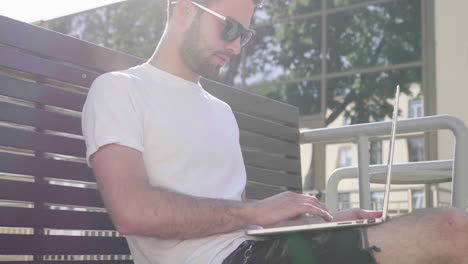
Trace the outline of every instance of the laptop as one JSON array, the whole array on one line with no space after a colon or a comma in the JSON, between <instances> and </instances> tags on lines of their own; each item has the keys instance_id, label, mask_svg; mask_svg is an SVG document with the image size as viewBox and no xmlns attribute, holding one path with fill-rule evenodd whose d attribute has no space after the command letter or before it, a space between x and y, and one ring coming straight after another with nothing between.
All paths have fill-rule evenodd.
<instances>
[{"instance_id":1,"label":"laptop","mask_svg":"<svg viewBox=\"0 0 468 264\"><path fill-rule=\"evenodd\" d=\"M388 208L391 180L394 152L395 140L397 121L399 101L400 88L398 84L396 89L395 100L393 108L393 112L390 145L388 157L387 173L384 197L383 213L381 218L365 219L331 222L322 223L321 217L315 216L304 216L296 220L285 221L271 226L262 227L260 226L252 226L245 230L245 234L252 236L269 236L292 232L307 231L331 229L347 227L352 227L379 224L385 222L388 217Z\"/></svg>"}]
</instances>

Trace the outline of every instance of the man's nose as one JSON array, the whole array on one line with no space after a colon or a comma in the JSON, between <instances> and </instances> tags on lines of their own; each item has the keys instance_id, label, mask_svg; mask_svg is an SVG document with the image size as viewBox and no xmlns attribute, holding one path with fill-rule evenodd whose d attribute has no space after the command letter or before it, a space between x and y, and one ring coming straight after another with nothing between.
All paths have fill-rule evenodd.
<instances>
[{"instance_id":1,"label":"man's nose","mask_svg":"<svg viewBox=\"0 0 468 264\"><path fill-rule=\"evenodd\" d=\"M232 51L233 55L236 55L240 53L241 49L241 41L239 36L238 38L233 41L229 42L226 42L225 49L228 50Z\"/></svg>"}]
</instances>

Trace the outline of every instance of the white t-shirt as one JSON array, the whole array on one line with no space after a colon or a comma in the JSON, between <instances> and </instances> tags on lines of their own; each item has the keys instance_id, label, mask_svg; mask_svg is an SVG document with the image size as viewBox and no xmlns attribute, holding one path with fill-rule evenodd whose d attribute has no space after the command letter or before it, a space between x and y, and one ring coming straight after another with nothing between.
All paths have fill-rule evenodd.
<instances>
[{"instance_id":1,"label":"white t-shirt","mask_svg":"<svg viewBox=\"0 0 468 264\"><path fill-rule=\"evenodd\" d=\"M112 143L124 145L142 152L150 184L154 186L160 186L192 196L234 200L240 201L246 182L246 174L239 142L239 131L236 120L230 107L204 90L200 85L175 76L145 63L123 71L106 73L100 76L93 82L84 105L82 116L82 127L87 149L87 160L90 167L89 157L102 146ZM136 264L165 263L220 263L245 240L252 238L239 231L197 239L183 240L165 240L154 237L126 236L134 260Z\"/></svg>"}]
</instances>

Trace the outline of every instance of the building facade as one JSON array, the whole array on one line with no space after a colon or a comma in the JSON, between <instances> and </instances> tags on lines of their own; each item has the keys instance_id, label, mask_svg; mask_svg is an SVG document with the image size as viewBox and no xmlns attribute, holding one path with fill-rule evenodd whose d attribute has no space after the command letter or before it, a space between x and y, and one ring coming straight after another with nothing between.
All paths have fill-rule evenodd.
<instances>
[{"instance_id":1,"label":"building facade","mask_svg":"<svg viewBox=\"0 0 468 264\"><path fill-rule=\"evenodd\" d=\"M325 127L333 127L386 120L391 114L394 90L397 84L402 86L402 102L400 106L400 119L411 118L439 114L453 114L468 123L468 115L463 106L468 94L468 28L464 27L468 20L464 12L468 7L468 1L446 1L424 0L266 0L262 8L257 9L251 25L257 33L254 43L246 48L222 69L222 75L218 81L297 106L301 114L301 128L306 129ZM155 47L164 27L166 0L129 1L47 22L41 24L54 30L144 58L150 56ZM302 149L302 164L305 190L324 191L327 177L335 168L357 165L356 146L351 142L316 146L304 145ZM418 133L399 137L396 146L396 163L451 158L454 144L453 136L448 132ZM402 186L401 196L395 196L409 212L413 207L445 205L449 200L450 183L430 186ZM374 139L370 146L370 164L386 163L388 139ZM357 182L345 181L340 186L342 204L356 205ZM372 195L375 201L379 200L379 186L374 186L376 193Z\"/></svg>"}]
</instances>

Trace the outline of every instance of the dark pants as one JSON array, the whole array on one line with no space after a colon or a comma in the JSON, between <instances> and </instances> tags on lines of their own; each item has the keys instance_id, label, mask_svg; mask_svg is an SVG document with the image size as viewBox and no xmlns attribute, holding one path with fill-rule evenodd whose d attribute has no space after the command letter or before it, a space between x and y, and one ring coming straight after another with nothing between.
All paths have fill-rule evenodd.
<instances>
[{"instance_id":1,"label":"dark pants","mask_svg":"<svg viewBox=\"0 0 468 264\"><path fill-rule=\"evenodd\" d=\"M262 241L246 241L240 245L237 249L224 260L222 264L310 264L338 264L342 263L351 264L377 264L372 251L381 251L376 246L368 247L367 232L366 227L354 228L338 229L327 231L321 231L305 232L285 234L277 237Z\"/></svg>"}]
</instances>

